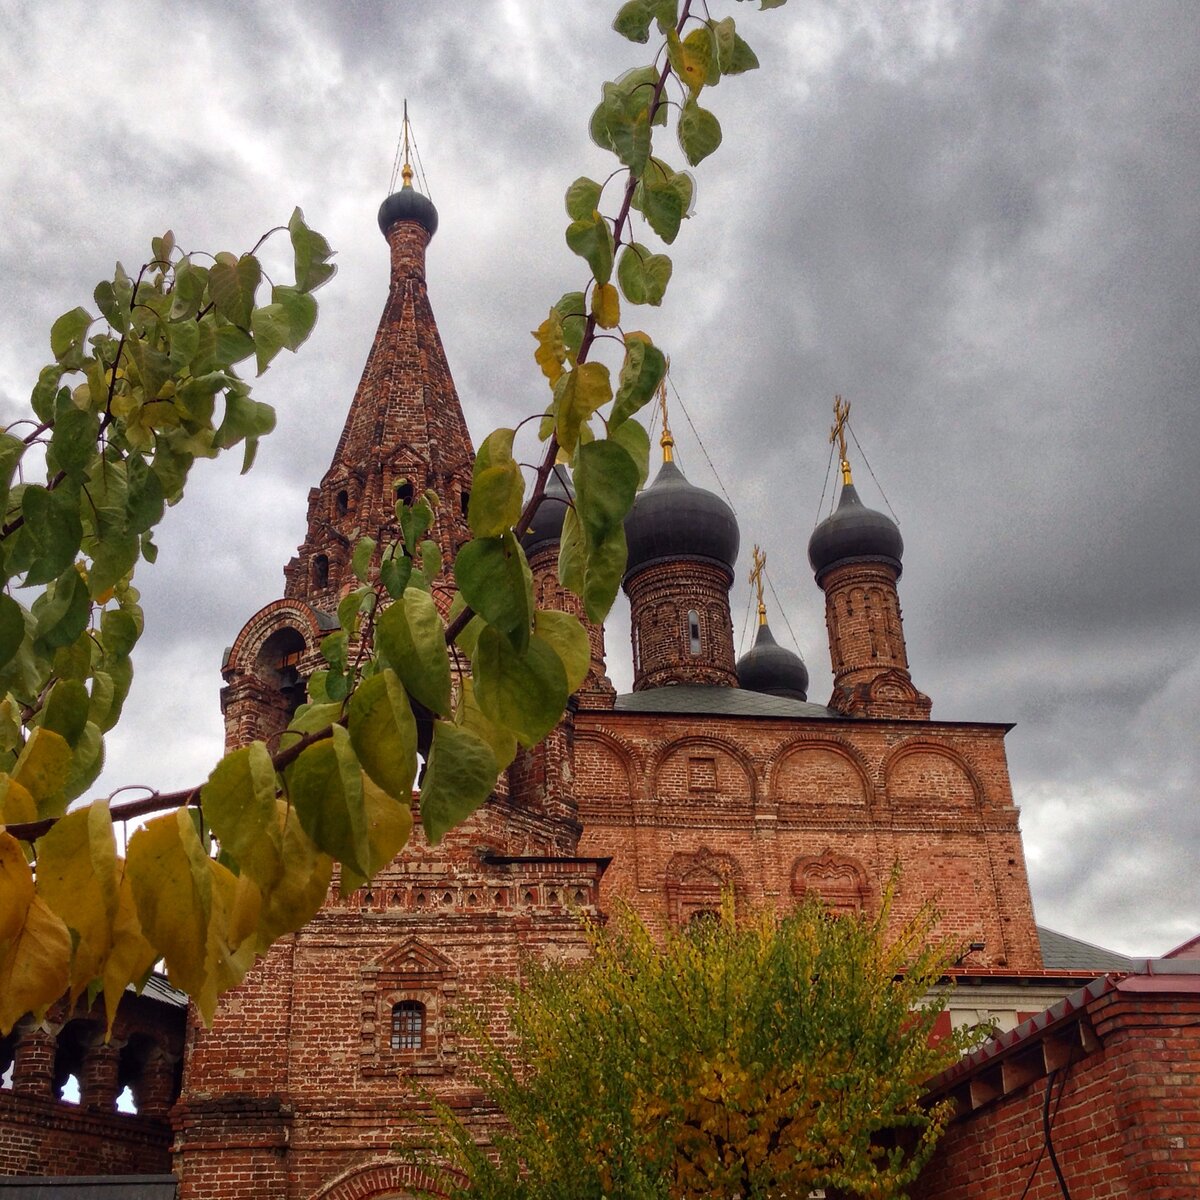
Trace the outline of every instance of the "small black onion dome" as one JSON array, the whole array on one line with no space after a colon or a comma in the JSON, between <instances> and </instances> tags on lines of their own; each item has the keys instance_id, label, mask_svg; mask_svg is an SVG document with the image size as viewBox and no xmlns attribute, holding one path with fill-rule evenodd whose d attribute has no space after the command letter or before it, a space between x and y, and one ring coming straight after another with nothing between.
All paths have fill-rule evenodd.
<instances>
[{"instance_id":1,"label":"small black onion dome","mask_svg":"<svg viewBox=\"0 0 1200 1200\"><path fill-rule=\"evenodd\" d=\"M743 689L806 702L809 679L807 668L799 655L779 645L775 640L768 625L764 623L759 625L755 642L752 648L737 661L736 670L739 686Z\"/></svg>"},{"instance_id":2,"label":"small black onion dome","mask_svg":"<svg viewBox=\"0 0 1200 1200\"><path fill-rule=\"evenodd\" d=\"M895 568L898 576L902 568L903 541L897 525L887 515L863 506L852 483L843 486L838 508L815 528L809 542L809 560L818 581L829 568L846 561L881 561Z\"/></svg>"},{"instance_id":3,"label":"small black onion dome","mask_svg":"<svg viewBox=\"0 0 1200 1200\"><path fill-rule=\"evenodd\" d=\"M740 535L736 519L729 505L713 493L690 484L673 461L666 461L651 485L639 494L625 524L628 552L625 580L647 564L662 560L690 558L714 561L732 572L738 554Z\"/></svg>"},{"instance_id":4,"label":"small black onion dome","mask_svg":"<svg viewBox=\"0 0 1200 1200\"><path fill-rule=\"evenodd\" d=\"M386 236L391 226L398 221L415 221L423 226L431 238L436 232L438 225L438 213L431 200L413 188L410 183L406 183L400 190L389 195L379 207L378 222L382 233Z\"/></svg>"},{"instance_id":5,"label":"small black onion dome","mask_svg":"<svg viewBox=\"0 0 1200 1200\"><path fill-rule=\"evenodd\" d=\"M521 543L527 558L532 558L537 551L560 541L564 521L569 501L573 498L573 490L568 479L564 480L566 469L560 466L548 475L542 498L534 511L529 528L521 537Z\"/></svg>"}]
</instances>

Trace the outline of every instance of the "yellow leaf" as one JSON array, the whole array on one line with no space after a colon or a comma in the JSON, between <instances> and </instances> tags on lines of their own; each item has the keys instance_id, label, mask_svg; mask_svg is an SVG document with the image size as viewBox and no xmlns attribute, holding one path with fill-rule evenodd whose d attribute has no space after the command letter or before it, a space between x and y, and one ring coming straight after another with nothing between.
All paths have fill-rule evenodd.
<instances>
[{"instance_id":1,"label":"yellow leaf","mask_svg":"<svg viewBox=\"0 0 1200 1200\"><path fill-rule=\"evenodd\" d=\"M19 842L9 834L0 832L0 946L16 937L22 928L27 910L34 897L35 892L32 873Z\"/></svg>"},{"instance_id":2,"label":"yellow leaf","mask_svg":"<svg viewBox=\"0 0 1200 1200\"><path fill-rule=\"evenodd\" d=\"M412 814L410 804L392 797L382 789L364 772L362 776L363 796L369 848L368 868L371 875L388 864L407 843L412 830ZM365 879L343 863L341 875L341 894L346 894L365 883Z\"/></svg>"},{"instance_id":3,"label":"yellow leaf","mask_svg":"<svg viewBox=\"0 0 1200 1200\"><path fill-rule=\"evenodd\" d=\"M71 951L71 937L65 925L36 894L26 910L18 933L0 947L0 1036L6 1036L18 1020L29 1011L39 1015L67 989Z\"/></svg>"},{"instance_id":4,"label":"yellow leaf","mask_svg":"<svg viewBox=\"0 0 1200 1200\"><path fill-rule=\"evenodd\" d=\"M205 858L188 810L181 809L148 822L133 834L129 843L126 871L133 892L138 920L145 937L164 958L170 980L199 1002L208 982L208 929L212 903L212 880L207 868L196 869L195 857Z\"/></svg>"},{"instance_id":5,"label":"yellow leaf","mask_svg":"<svg viewBox=\"0 0 1200 1200\"><path fill-rule=\"evenodd\" d=\"M259 919L258 948L263 951L276 939L303 926L311 919L327 896L331 880L333 860L315 846L286 802L279 800L277 804L277 819L270 839L264 838L260 847L241 864L243 873L251 876L259 885L263 898Z\"/></svg>"},{"instance_id":6,"label":"yellow leaf","mask_svg":"<svg viewBox=\"0 0 1200 1200\"><path fill-rule=\"evenodd\" d=\"M115 841L107 801L97 801L89 807L66 814L38 842L37 893L76 936L70 979L70 992L72 1003L92 981L101 976L112 945L112 931L118 908L118 879Z\"/></svg>"},{"instance_id":7,"label":"yellow leaf","mask_svg":"<svg viewBox=\"0 0 1200 1200\"><path fill-rule=\"evenodd\" d=\"M0 824L15 824L34 821L38 818L36 805L29 791L6 774L0 774Z\"/></svg>"},{"instance_id":8,"label":"yellow leaf","mask_svg":"<svg viewBox=\"0 0 1200 1200\"><path fill-rule=\"evenodd\" d=\"M532 334L538 342L535 358L552 388L563 373L566 351L563 335L561 315L552 307L547 318Z\"/></svg>"},{"instance_id":9,"label":"yellow leaf","mask_svg":"<svg viewBox=\"0 0 1200 1200\"><path fill-rule=\"evenodd\" d=\"M128 984L140 982L149 971L159 956L154 947L146 940L137 917L133 893L127 874L122 870L117 890L117 909L113 924L111 949L104 966L102 978L108 1031L111 1032L120 1000Z\"/></svg>"},{"instance_id":10,"label":"yellow leaf","mask_svg":"<svg viewBox=\"0 0 1200 1200\"><path fill-rule=\"evenodd\" d=\"M616 327L620 320L620 311L619 294L616 286L610 283L593 288L591 300L591 307L597 323L601 328L608 329Z\"/></svg>"},{"instance_id":11,"label":"yellow leaf","mask_svg":"<svg viewBox=\"0 0 1200 1200\"><path fill-rule=\"evenodd\" d=\"M58 733L40 726L32 732L17 761L13 774L14 779L29 791L36 803L39 817L59 816L65 810L66 802L64 791L72 761L72 752L66 740Z\"/></svg>"},{"instance_id":12,"label":"yellow leaf","mask_svg":"<svg viewBox=\"0 0 1200 1200\"><path fill-rule=\"evenodd\" d=\"M560 380L555 388L556 422L559 442L566 451L573 452L580 439L581 428L594 412L612 399L612 394L609 369L603 363L587 362L579 365Z\"/></svg>"}]
</instances>

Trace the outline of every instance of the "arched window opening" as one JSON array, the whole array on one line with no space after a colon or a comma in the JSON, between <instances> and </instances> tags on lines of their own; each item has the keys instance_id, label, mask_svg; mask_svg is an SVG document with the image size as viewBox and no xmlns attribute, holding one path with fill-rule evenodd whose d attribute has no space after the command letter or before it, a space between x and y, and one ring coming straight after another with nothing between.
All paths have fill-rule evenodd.
<instances>
[{"instance_id":1,"label":"arched window opening","mask_svg":"<svg viewBox=\"0 0 1200 1200\"><path fill-rule=\"evenodd\" d=\"M470 497L470 490L463 490L460 494L460 512L465 519L468 513Z\"/></svg>"},{"instance_id":2,"label":"arched window opening","mask_svg":"<svg viewBox=\"0 0 1200 1200\"><path fill-rule=\"evenodd\" d=\"M314 587L323 588L328 585L329 575L329 558L323 554L317 554L312 561L312 580Z\"/></svg>"},{"instance_id":3,"label":"arched window opening","mask_svg":"<svg viewBox=\"0 0 1200 1200\"><path fill-rule=\"evenodd\" d=\"M391 1049L396 1050L422 1050L424 1043L426 1020L426 1012L425 1005L417 1001L402 1001L392 1006Z\"/></svg>"},{"instance_id":4,"label":"arched window opening","mask_svg":"<svg viewBox=\"0 0 1200 1200\"><path fill-rule=\"evenodd\" d=\"M335 500L337 515L346 515L349 510L349 495L346 489L342 489L337 492Z\"/></svg>"},{"instance_id":5,"label":"arched window opening","mask_svg":"<svg viewBox=\"0 0 1200 1200\"><path fill-rule=\"evenodd\" d=\"M256 674L265 681L274 685L285 699L289 718L306 699L306 684L299 671L299 666L306 648L304 637L294 628L286 627L277 630L265 640L256 660Z\"/></svg>"},{"instance_id":6,"label":"arched window opening","mask_svg":"<svg viewBox=\"0 0 1200 1200\"><path fill-rule=\"evenodd\" d=\"M635 623L632 627L632 648L633 668L635 672L639 671L641 667L640 651L641 647L638 627Z\"/></svg>"},{"instance_id":7,"label":"arched window opening","mask_svg":"<svg viewBox=\"0 0 1200 1200\"><path fill-rule=\"evenodd\" d=\"M7 1037L0 1039L0 1090L12 1090L15 1066L16 1033L14 1029Z\"/></svg>"},{"instance_id":8,"label":"arched window opening","mask_svg":"<svg viewBox=\"0 0 1200 1200\"><path fill-rule=\"evenodd\" d=\"M116 1102L116 1110L121 1113L125 1114L136 1115L138 1111L137 1103L132 1088L127 1084L117 1097Z\"/></svg>"},{"instance_id":9,"label":"arched window opening","mask_svg":"<svg viewBox=\"0 0 1200 1200\"><path fill-rule=\"evenodd\" d=\"M697 610L690 610L688 616L688 629L691 655L695 656L701 654L701 638L699 616Z\"/></svg>"},{"instance_id":10,"label":"arched window opening","mask_svg":"<svg viewBox=\"0 0 1200 1200\"><path fill-rule=\"evenodd\" d=\"M403 480L396 485L396 496L398 501L406 505L412 505L414 498L414 486L412 482L408 480Z\"/></svg>"},{"instance_id":11,"label":"arched window opening","mask_svg":"<svg viewBox=\"0 0 1200 1200\"><path fill-rule=\"evenodd\" d=\"M89 1022L76 1020L70 1022L61 1030L57 1039L52 1084L53 1094L62 1102L79 1105L81 1097L80 1080L83 1074L84 1055L95 1034L95 1029Z\"/></svg>"}]
</instances>

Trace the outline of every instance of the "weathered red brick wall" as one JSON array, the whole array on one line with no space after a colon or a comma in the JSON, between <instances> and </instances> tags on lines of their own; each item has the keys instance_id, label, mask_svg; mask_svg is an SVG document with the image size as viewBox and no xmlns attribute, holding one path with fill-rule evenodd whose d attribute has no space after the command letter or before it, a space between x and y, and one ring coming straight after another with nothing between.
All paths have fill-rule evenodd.
<instances>
[{"instance_id":1,"label":"weathered red brick wall","mask_svg":"<svg viewBox=\"0 0 1200 1200\"><path fill-rule=\"evenodd\" d=\"M178 1093L179 1064L183 1050L184 1009L167 1003L130 994L121 1005L110 1040L105 1041L102 1006L90 1012L82 1001L71 1014L54 1008L43 1022L27 1016L0 1048L0 1068L12 1055L12 1087L0 1090L0 1175L99 1175L168 1172L171 1137L168 1113ZM138 1110L136 1114L118 1112L117 1097L128 1085ZM59 1095L71 1075L76 1079L80 1093L77 1105L63 1101Z\"/></svg>"},{"instance_id":2,"label":"weathered red brick wall","mask_svg":"<svg viewBox=\"0 0 1200 1200\"><path fill-rule=\"evenodd\" d=\"M912 1194L914 1200L1061 1200L1062 1195L1046 1151L1042 1109L1049 1086L1051 1141L1073 1200L1192 1200L1200 1194L1200 994L1135 990L1163 985L1162 977L1133 977L1089 1006L1087 1017L1101 1047L1067 1056L1052 1079L1038 1070L1029 1082L962 1116L951 1125L935 1157Z\"/></svg>"},{"instance_id":3,"label":"weathered red brick wall","mask_svg":"<svg viewBox=\"0 0 1200 1200\"><path fill-rule=\"evenodd\" d=\"M655 927L701 906L706 888L719 894L723 873L735 879L748 904L785 910L812 889L844 907L871 907L896 861L903 873L895 916L904 921L928 898L937 898L945 931L964 943L985 942L973 965L1023 971L1042 967L1015 807L1003 750L1003 727L903 721L796 720L582 711L576 717L575 775L583 833L579 852L615 859L604 878L604 904L621 895Z\"/></svg>"},{"instance_id":4,"label":"weathered red brick wall","mask_svg":"<svg viewBox=\"0 0 1200 1200\"><path fill-rule=\"evenodd\" d=\"M17 1095L7 1089L0 1092L0 1176L163 1174L170 1170L171 1129L168 1121L127 1114L89 1112L57 1100Z\"/></svg>"}]
</instances>

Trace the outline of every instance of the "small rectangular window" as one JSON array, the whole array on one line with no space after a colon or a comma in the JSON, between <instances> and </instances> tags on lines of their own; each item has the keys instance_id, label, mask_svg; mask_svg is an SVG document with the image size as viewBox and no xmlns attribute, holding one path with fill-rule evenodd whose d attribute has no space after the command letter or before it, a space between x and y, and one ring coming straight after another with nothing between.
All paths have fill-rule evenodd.
<instances>
[{"instance_id":1,"label":"small rectangular window","mask_svg":"<svg viewBox=\"0 0 1200 1200\"><path fill-rule=\"evenodd\" d=\"M391 1049L396 1050L418 1050L422 1049L425 1026L425 1006L419 1002L406 1001L395 1004L392 1009Z\"/></svg>"}]
</instances>

